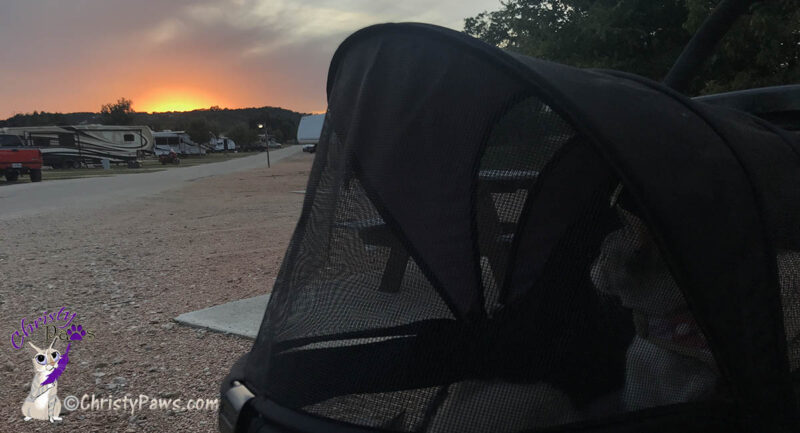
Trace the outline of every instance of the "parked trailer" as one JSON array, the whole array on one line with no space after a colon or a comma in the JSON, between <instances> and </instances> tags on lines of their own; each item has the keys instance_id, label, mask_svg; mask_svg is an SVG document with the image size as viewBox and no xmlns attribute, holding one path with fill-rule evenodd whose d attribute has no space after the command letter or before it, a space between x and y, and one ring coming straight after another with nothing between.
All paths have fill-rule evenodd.
<instances>
[{"instance_id":1,"label":"parked trailer","mask_svg":"<svg viewBox=\"0 0 800 433\"><path fill-rule=\"evenodd\" d=\"M41 150L44 164L55 168L66 167L79 167L86 163L100 163L104 158L114 163L133 162L145 152L151 152L154 144L153 134L149 127L145 126L78 125L66 126L10 127L0 129L0 133L18 135L25 146L35 147Z\"/></svg>"},{"instance_id":2,"label":"parked trailer","mask_svg":"<svg viewBox=\"0 0 800 433\"><path fill-rule=\"evenodd\" d=\"M317 114L315 115L310 115L302 117L298 126L297 137L298 144L317 144L320 138L322 128L325 118L325 114Z\"/></svg>"},{"instance_id":3,"label":"parked trailer","mask_svg":"<svg viewBox=\"0 0 800 433\"><path fill-rule=\"evenodd\" d=\"M236 150L236 146L235 142L231 139L223 136L211 138L210 145L210 150L217 152L232 151Z\"/></svg>"},{"instance_id":4,"label":"parked trailer","mask_svg":"<svg viewBox=\"0 0 800 433\"><path fill-rule=\"evenodd\" d=\"M303 145L303 151L311 153L315 152L317 144L320 138L322 128L325 118L325 114L317 114L302 117L298 126L297 137L297 143Z\"/></svg>"},{"instance_id":5,"label":"parked trailer","mask_svg":"<svg viewBox=\"0 0 800 433\"><path fill-rule=\"evenodd\" d=\"M181 155L206 155L206 149L203 145L193 142L187 133L183 131L174 131L166 130L153 133L156 148L154 152L158 155L166 153L172 150Z\"/></svg>"}]
</instances>

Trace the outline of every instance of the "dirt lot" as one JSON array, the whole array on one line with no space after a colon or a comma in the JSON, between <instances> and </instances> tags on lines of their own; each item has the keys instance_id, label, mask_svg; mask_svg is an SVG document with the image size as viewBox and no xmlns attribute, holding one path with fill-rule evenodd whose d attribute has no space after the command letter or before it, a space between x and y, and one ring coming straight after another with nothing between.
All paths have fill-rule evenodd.
<instances>
[{"instance_id":1,"label":"dirt lot","mask_svg":"<svg viewBox=\"0 0 800 433\"><path fill-rule=\"evenodd\" d=\"M95 337L72 344L70 363L58 383L58 396L95 394L97 398L147 395L152 398L217 399L219 384L233 362L253 345L250 340L176 325L172 319L182 313L264 293L271 287L301 208L303 195L291 191L304 190L313 157L304 153L288 158L274 167L197 180L189 186L125 204L101 209L66 211L0 222L0 315L5 342L0 354L0 432L68 431L95 432L216 432L216 411L159 410L123 411L62 411L63 421L55 424L35 420L24 422L20 408L29 390L33 373L31 349L14 350L10 338L23 318L32 323L44 311L56 313L62 306L78 314L74 322L93 332ZM45 330L35 333L34 344L45 347ZM67 344L55 343L62 353Z\"/></svg>"}]
</instances>

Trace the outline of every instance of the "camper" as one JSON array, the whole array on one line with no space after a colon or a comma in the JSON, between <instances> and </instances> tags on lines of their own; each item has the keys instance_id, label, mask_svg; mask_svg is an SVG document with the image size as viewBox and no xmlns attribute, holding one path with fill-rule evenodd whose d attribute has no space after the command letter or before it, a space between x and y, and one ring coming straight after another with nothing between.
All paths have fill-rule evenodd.
<instances>
[{"instance_id":1,"label":"camper","mask_svg":"<svg viewBox=\"0 0 800 433\"><path fill-rule=\"evenodd\" d=\"M303 145L302 151L312 153L316 151L316 145L320 138L323 124L325 119L325 114L317 114L302 117L298 126L297 137L297 143Z\"/></svg>"},{"instance_id":2,"label":"camper","mask_svg":"<svg viewBox=\"0 0 800 433\"><path fill-rule=\"evenodd\" d=\"M297 140L298 144L317 144L320 138L323 124L325 119L325 114L317 114L311 115L303 116L299 122L297 134Z\"/></svg>"},{"instance_id":3,"label":"camper","mask_svg":"<svg viewBox=\"0 0 800 433\"><path fill-rule=\"evenodd\" d=\"M231 139L223 136L212 138L209 144L210 146L210 150L215 152L236 151L236 146L235 142Z\"/></svg>"},{"instance_id":4,"label":"camper","mask_svg":"<svg viewBox=\"0 0 800 433\"><path fill-rule=\"evenodd\" d=\"M154 153L157 155L168 153L173 150L180 155L206 155L206 148L200 144L194 142L185 131L176 131L166 130L164 131L154 132L155 144Z\"/></svg>"},{"instance_id":5,"label":"camper","mask_svg":"<svg viewBox=\"0 0 800 433\"><path fill-rule=\"evenodd\" d=\"M277 149L282 148L282 144L278 142L274 136L269 134L258 134L258 139L256 147L264 151L267 147Z\"/></svg>"},{"instance_id":6,"label":"camper","mask_svg":"<svg viewBox=\"0 0 800 433\"><path fill-rule=\"evenodd\" d=\"M88 163L99 163L105 159L113 163L134 162L145 152L151 152L154 144L152 131L146 126L77 125L67 126L9 127L0 129L0 133L18 135L25 146L37 147L41 150L44 164L54 168L69 167L77 168Z\"/></svg>"}]
</instances>

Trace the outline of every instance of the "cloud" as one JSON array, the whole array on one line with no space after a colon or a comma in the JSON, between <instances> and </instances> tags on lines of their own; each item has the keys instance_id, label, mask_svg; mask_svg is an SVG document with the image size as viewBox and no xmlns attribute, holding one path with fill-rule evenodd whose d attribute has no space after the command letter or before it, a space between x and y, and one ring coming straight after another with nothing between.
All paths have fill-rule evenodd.
<instances>
[{"instance_id":1,"label":"cloud","mask_svg":"<svg viewBox=\"0 0 800 433\"><path fill-rule=\"evenodd\" d=\"M180 20L174 19L166 19L147 32L147 39L151 41L154 44L158 45L171 41L184 30L184 25Z\"/></svg>"},{"instance_id":2,"label":"cloud","mask_svg":"<svg viewBox=\"0 0 800 433\"><path fill-rule=\"evenodd\" d=\"M334 0L135 0L51 0L21 1L1 0L3 12L0 16L0 40L4 41L4 59L18 66L0 68L0 83L5 84L4 96L0 101L0 119L17 112L38 110L59 111L97 110L101 104L123 96L134 99L155 89L173 86L213 95L233 106L279 105L300 111L316 111L325 109L324 87L328 64L338 44L348 35L362 27L381 22L422 21L460 29L464 18L501 7L498 0L408 0L404 1Z\"/></svg>"}]
</instances>

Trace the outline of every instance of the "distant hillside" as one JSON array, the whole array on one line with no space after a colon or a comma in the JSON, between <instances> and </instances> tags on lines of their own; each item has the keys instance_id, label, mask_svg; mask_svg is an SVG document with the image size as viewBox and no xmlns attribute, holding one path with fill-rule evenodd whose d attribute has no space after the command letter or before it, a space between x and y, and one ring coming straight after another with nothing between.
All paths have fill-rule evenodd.
<instances>
[{"instance_id":1,"label":"distant hillside","mask_svg":"<svg viewBox=\"0 0 800 433\"><path fill-rule=\"evenodd\" d=\"M217 135L224 134L242 135L243 131L249 131L249 137L257 133L259 123L266 124L269 133L281 142L291 141L295 138L299 121L304 114L281 108L271 107L235 109L224 109L213 107L209 109L203 109L186 112L140 113L132 113L129 124L149 126L152 130L188 130L193 123L203 122L211 132ZM34 112L27 114L19 114L0 122L1 127L90 124L102 123L100 114L87 112L67 113Z\"/></svg>"}]
</instances>

